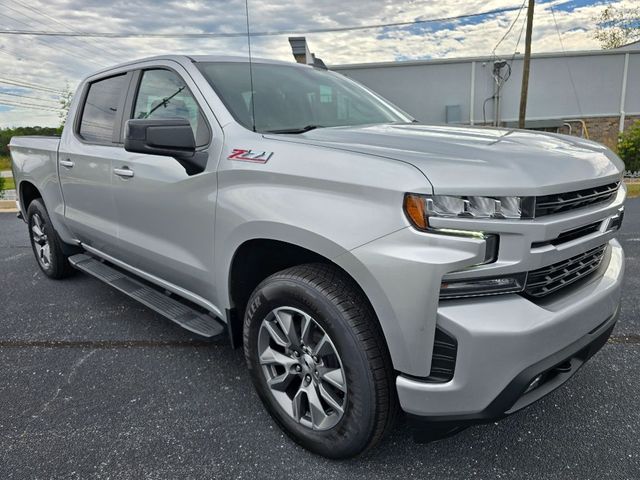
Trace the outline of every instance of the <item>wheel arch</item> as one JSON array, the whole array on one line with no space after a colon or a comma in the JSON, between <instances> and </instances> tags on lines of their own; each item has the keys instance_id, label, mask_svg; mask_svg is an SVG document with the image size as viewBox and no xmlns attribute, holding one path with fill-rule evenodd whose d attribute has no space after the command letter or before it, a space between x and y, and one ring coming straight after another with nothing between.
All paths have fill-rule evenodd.
<instances>
[{"instance_id":1,"label":"wheel arch","mask_svg":"<svg viewBox=\"0 0 640 480\"><path fill-rule=\"evenodd\" d=\"M257 285L271 274L289 267L309 263L325 263L333 266L342 272L360 292L370 307L384 335L386 347L393 361L403 356L402 352L392 350L393 345L401 345L394 337L399 331L393 311L385 294L377 281L360 261L348 251L339 247L328 240L324 244L314 237L314 245L295 243L279 238L257 237L245 240L237 245L227 263L227 278L217 284L226 286L223 294L228 306L226 309L232 345L238 348L242 343L242 327L247 300ZM248 278L244 275L250 271Z\"/></svg>"},{"instance_id":2,"label":"wheel arch","mask_svg":"<svg viewBox=\"0 0 640 480\"><path fill-rule=\"evenodd\" d=\"M19 183L18 188L18 197L20 202L20 206L23 214L26 219L26 213L31 202L37 198L43 199L42 194L36 186L31 182L27 180L24 180Z\"/></svg>"}]
</instances>

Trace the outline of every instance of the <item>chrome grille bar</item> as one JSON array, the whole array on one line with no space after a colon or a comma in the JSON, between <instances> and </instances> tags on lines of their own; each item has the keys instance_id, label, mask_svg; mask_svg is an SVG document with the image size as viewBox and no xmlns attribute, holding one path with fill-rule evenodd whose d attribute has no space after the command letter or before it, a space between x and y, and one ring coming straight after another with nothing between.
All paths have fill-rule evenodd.
<instances>
[{"instance_id":1,"label":"chrome grille bar","mask_svg":"<svg viewBox=\"0 0 640 480\"><path fill-rule=\"evenodd\" d=\"M614 182L609 184L591 188L559 194L555 194L536 197L535 208L535 217L538 217L575 209L608 201L614 197L619 187L620 182Z\"/></svg>"},{"instance_id":2,"label":"chrome grille bar","mask_svg":"<svg viewBox=\"0 0 640 480\"><path fill-rule=\"evenodd\" d=\"M605 253L606 248L606 244L560 262L529 272L526 287L525 285L524 293L529 296L539 298L549 295L577 281L586 277L597 270L601 263Z\"/></svg>"}]
</instances>

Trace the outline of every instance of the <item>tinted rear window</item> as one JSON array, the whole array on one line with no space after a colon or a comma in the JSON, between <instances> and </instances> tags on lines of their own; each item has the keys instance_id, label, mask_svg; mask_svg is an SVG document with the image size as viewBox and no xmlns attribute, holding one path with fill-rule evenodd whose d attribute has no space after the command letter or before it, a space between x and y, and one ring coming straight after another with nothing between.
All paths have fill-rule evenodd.
<instances>
[{"instance_id":1,"label":"tinted rear window","mask_svg":"<svg viewBox=\"0 0 640 480\"><path fill-rule=\"evenodd\" d=\"M92 83L89 88L82 115L79 132L82 138L90 142L103 143L112 143L114 124L122 96L125 91L125 82L126 74L122 74Z\"/></svg>"}]
</instances>

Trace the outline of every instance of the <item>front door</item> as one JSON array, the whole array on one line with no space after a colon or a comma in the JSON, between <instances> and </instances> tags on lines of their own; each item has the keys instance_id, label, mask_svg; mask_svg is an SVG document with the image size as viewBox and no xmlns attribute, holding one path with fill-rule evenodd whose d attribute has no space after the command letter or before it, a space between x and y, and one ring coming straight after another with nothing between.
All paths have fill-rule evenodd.
<instances>
[{"instance_id":1,"label":"front door","mask_svg":"<svg viewBox=\"0 0 640 480\"><path fill-rule=\"evenodd\" d=\"M189 175L179 161L169 157L125 152L125 159L114 160L112 177L114 197L118 215L119 241L119 259L147 273L204 298L211 298L213 291L213 250L215 207L217 184L215 169ZM199 150L207 152L212 141L211 130L197 101L183 77L173 70L155 68L141 71L138 88L132 103L132 118L185 118L191 123Z\"/></svg>"}]
</instances>

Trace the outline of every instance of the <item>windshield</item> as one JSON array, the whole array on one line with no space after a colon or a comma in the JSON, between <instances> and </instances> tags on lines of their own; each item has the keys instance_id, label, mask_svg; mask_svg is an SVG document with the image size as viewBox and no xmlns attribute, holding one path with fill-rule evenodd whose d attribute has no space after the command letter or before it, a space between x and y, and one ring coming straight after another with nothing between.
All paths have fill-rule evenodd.
<instances>
[{"instance_id":1,"label":"windshield","mask_svg":"<svg viewBox=\"0 0 640 480\"><path fill-rule=\"evenodd\" d=\"M255 116L255 130L259 132L292 133L301 133L312 128L372 124L412 122L411 118L387 102L356 83L338 74L329 71L290 65L255 63L251 66L253 78L254 106L251 105L251 77L249 73L249 64L244 62L197 63L204 75L238 122L249 129L253 129L252 112Z\"/></svg>"}]
</instances>

